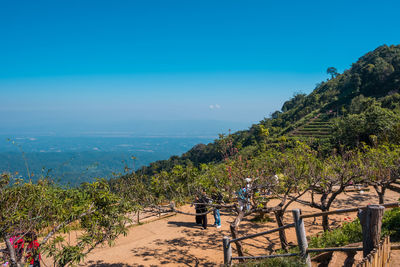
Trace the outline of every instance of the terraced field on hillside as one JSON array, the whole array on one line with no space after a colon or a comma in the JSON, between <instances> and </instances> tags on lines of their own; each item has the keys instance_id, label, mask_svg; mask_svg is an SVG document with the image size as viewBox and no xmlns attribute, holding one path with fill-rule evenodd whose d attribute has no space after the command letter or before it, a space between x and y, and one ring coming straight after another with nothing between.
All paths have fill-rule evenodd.
<instances>
[{"instance_id":1,"label":"terraced field on hillside","mask_svg":"<svg viewBox=\"0 0 400 267\"><path fill-rule=\"evenodd\" d=\"M308 138L327 138L332 133L333 123L329 121L329 117L328 116L319 114L315 117L311 119L305 124L299 127L292 131L289 135L292 136Z\"/></svg>"}]
</instances>

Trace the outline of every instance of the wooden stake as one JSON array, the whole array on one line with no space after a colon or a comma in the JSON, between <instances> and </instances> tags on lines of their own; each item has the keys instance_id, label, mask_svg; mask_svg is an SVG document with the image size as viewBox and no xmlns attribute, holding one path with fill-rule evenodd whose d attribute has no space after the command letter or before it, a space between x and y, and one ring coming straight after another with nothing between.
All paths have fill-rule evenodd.
<instances>
[{"instance_id":1,"label":"wooden stake","mask_svg":"<svg viewBox=\"0 0 400 267\"><path fill-rule=\"evenodd\" d=\"M301 210L297 209L292 210L295 225L296 233L297 238L301 256L302 256L305 261L307 266L311 267L311 262L310 257L307 251L308 246L308 242L307 242L305 229L303 220L301 217Z\"/></svg>"},{"instance_id":2,"label":"wooden stake","mask_svg":"<svg viewBox=\"0 0 400 267\"><path fill-rule=\"evenodd\" d=\"M375 205L368 205L366 210L359 210L358 217L360 220L362 226L363 240L363 256L366 257L373 249L378 247L380 240L381 229L383 213L385 208L383 206Z\"/></svg>"},{"instance_id":3,"label":"wooden stake","mask_svg":"<svg viewBox=\"0 0 400 267\"><path fill-rule=\"evenodd\" d=\"M225 236L223 238L223 244L224 258L224 262L225 266L229 266L231 265L232 257L232 248L230 242L229 237Z\"/></svg>"}]
</instances>

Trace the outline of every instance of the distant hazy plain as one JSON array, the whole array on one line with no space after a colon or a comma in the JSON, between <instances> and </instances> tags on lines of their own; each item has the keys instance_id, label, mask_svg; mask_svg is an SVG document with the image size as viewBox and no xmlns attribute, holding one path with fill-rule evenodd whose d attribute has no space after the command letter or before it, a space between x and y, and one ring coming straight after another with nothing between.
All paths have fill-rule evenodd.
<instances>
[{"instance_id":1,"label":"distant hazy plain","mask_svg":"<svg viewBox=\"0 0 400 267\"><path fill-rule=\"evenodd\" d=\"M88 128L83 131L63 130L59 128L54 131L35 129L22 128L17 131L9 129L10 133L4 132L0 134L0 172L7 172L22 178L35 180L46 176L62 184L76 185L82 182L91 181L95 178L110 178L137 169L154 161L166 159L173 155L180 155L200 143L206 144L218 138L218 134L245 128L244 124L224 122L191 122L167 121L137 124L136 131L131 131L124 129L117 131L114 127L109 130Z\"/></svg>"}]
</instances>

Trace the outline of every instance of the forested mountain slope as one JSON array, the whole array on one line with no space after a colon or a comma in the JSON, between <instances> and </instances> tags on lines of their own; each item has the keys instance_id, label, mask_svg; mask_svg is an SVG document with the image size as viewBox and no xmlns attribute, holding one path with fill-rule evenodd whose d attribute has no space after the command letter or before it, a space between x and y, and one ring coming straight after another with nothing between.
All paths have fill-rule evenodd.
<instances>
[{"instance_id":1,"label":"forested mountain slope","mask_svg":"<svg viewBox=\"0 0 400 267\"><path fill-rule=\"evenodd\" d=\"M193 165L197 166L202 163L218 162L223 159L227 143L232 142L231 147L242 153L253 154L271 144L289 140L308 139L311 145L320 147L328 151L333 147L342 145L346 147L354 147L364 142L368 143L383 139L398 143L400 135L400 45L383 45L363 56L348 69L341 74L337 73L335 68L328 68L331 78L318 84L310 94L297 94L284 103L280 111L275 111L271 116L253 125L247 130L239 131L229 135L229 139L221 135L219 139L207 145L199 144L180 156L174 156L167 160L153 162L137 172L149 175L165 170L171 170L174 165Z\"/></svg>"}]
</instances>

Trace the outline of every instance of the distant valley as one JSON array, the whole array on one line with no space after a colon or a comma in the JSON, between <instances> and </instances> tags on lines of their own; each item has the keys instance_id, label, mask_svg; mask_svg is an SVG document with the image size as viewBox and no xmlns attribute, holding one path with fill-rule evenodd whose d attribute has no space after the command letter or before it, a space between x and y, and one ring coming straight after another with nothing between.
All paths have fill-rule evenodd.
<instances>
[{"instance_id":1,"label":"distant valley","mask_svg":"<svg viewBox=\"0 0 400 267\"><path fill-rule=\"evenodd\" d=\"M183 137L151 137L107 136L66 137L44 136L23 136L13 138L4 134L0 139L0 172L9 172L24 179L28 178L28 169L33 181L47 176L62 184L74 186L87 181L91 181L97 177L109 178L141 167L157 160L167 159L173 155L180 155L199 143L206 144L214 140L217 136Z\"/></svg>"}]
</instances>

